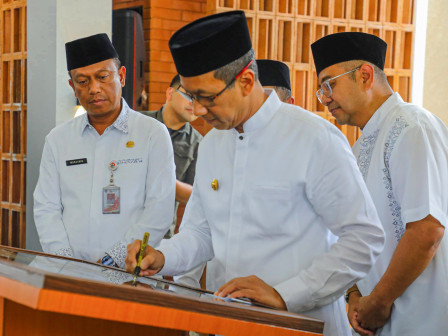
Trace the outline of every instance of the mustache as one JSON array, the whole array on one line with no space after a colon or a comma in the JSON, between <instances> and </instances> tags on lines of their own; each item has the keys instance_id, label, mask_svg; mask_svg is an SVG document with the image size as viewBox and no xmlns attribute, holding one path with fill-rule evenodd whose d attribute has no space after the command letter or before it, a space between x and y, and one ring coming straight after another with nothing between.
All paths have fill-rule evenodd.
<instances>
[{"instance_id":1,"label":"mustache","mask_svg":"<svg viewBox=\"0 0 448 336\"><path fill-rule=\"evenodd\" d=\"M106 98L101 96L97 96L92 98L89 100L89 104L90 103L97 101L102 101L106 100Z\"/></svg>"}]
</instances>

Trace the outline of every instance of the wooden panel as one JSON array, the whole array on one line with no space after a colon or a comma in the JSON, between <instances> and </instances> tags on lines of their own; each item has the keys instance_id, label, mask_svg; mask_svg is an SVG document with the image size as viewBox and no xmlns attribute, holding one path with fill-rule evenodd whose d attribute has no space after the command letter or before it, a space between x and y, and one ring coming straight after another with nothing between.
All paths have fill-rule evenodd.
<instances>
[{"instance_id":1,"label":"wooden panel","mask_svg":"<svg viewBox=\"0 0 448 336\"><path fill-rule=\"evenodd\" d=\"M406 76L399 76L399 83L398 90L397 90L403 99L403 100L408 101L410 97L409 96L411 92L411 86L410 77Z\"/></svg>"},{"instance_id":2,"label":"wooden panel","mask_svg":"<svg viewBox=\"0 0 448 336\"><path fill-rule=\"evenodd\" d=\"M385 13L384 22L393 23L397 23L398 21L398 6L399 0L388 0L384 2L385 8Z\"/></svg>"},{"instance_id":3,"label":"wooden panel","mask_svg":"<svg viewBox=\"0 0 448 336\"><path fill-rule=\"evenodd\" d=\"M396 30L388 29L384 31L384 35L382 38L384 39L388 46L386 54L385 67L385 68L389 68L393 69L397 63L396 54L396 44L397 34Z\"/></svg>"},{"instance_id":4,"label":"wooden panel","mask_svg":"<svg viewBox=\"0 0 448 336\"><path fill-rule=\"evenodd\" d=\"M257 40L256 53L258 58L263 59L274 59L274 19L271 17L262 15L264 16L258 16L257 21L256 27L257 31L255 35L257 36Z\"/></svg>"},{"instance_id":5,"label":"wooden panel","mask_svg":"<svg viewBox=\"0 0 448 336\"><path fill-rule=\"evenodd\" d=\"M277 1L273 0L259 0L258 2L259 6L258 10L261 12L268 12L273 13L274 11L274 3Z\"/></svg>"},{"instance_id":6,"label":"wooden panel","mask_svg":"<svg viewBox=\"0 0 448 336\"><path fill-rule=\"evenodd\" d=\"M294 6L296 1L292 0L279 0L278 3L277 13L280 14L293 14L294 10Z\"/></svg>"},{"instance_id":7,"label":"wooden panel","mask_svg":"<svg viewBox=\"0 0 448 336\"><path fill-rule=\"evenodd\" d=\"M298 0L297 13L300 16L310 16L311 14L313 3L313 1L311 0Z\"/></svg>"},{"instance_id":8,"label":"wooden panel","mask_svg":"<svg viewBox=\"0 0 448 336\"><path fill-rule=\"evenodd\" d=\"M402 0L401 6L399 7L402 11L401 16L401 23L406 24L413 24L414 10L414 4L412 0Z\"/></svg>"},{"instance_id":9,"label":"wooden panel","mask_svg":"<svg viewBox=\"0 0 448 336\"><path fill-rule=\"evenodd\" d=\"M110 336L133 335L158 335L162 336L175 335L184 335L183 331L128 323L71 315L35 310L8 300L6 300L4 309L5 313L4 321L4 334L10 336L34 336L38 335L55 336L62 335L67 336L90 335L106 335Z\"/></svg>"},{"instance_id":10,"label":"wooden panel","mask_svg":"<svg viewBox=\"0 0 448 336\"><path fill-rule=\"evenodd\" d=\"M329 17L329 0L316 0L315 3L315 16L318 17Z\"/></svg>"},{"instance_id":11,"label":"wooden panel","mask_svg":"<svg viewBox=\"0 0 448 336\"><path fill-rule=\"evenodd\" d=\"M309 89L309 72L302 70L294 70L293 75L292 87L294 88L292 92L295 99L296 104L305 108L309 105L308 95Z\"/></svg>"},{"instance_id":12,"label":"wooden panel","mask_svg":"<svg viewBox=\"0 0 448 336\"><path fill-rule=\"evenodd\" d=\"M236 0L219 0L217 5L218 7L231 8L236 8Z\"/></svg>"},{"instance_id":13,"label":"wooden panel","mask_svg":"<svg viewBox=\"0 0 448 336\"><path fill-rule=\"evenodd\" d=\"M293 57L293 53L292 42L289 36L293 35L294 24L292 20L287 20L280 18L276 20L277 33L276 44L275 48L277 51L275 57L277 59L287 63L292 62Z\"/></svg>"},{"instance_id":14,"label":"wooden panel","mask_svg":"<svg viewBox=\"0 0 448 336\"><path fill-rule=\"evenodd\" d=\"M349 8L348 10L350 14L349 13L349 18L353 20L364 20L364 0L351 0L349 3Z\"/></svg>"},{"instance_id":15,"label":"wooden panel","mask_svg":"<svg viewBox=\"0 0 448 336\"><path fill-rule=\"evenodd\" d=\"M259 0L240 0L240 9L247 10L254 10L255 8L255 3Z\"/></svg>"},{"instance_id":16,"label":"wooden panel","mask_svg":"<svg viewBox=\"0 0 448 336\"><path fill-rule=\"evenodd\" d=\"M26 46L26 0L15 0L13 1L4 1L0 3L0 15L3 29L0 40L0 86L1 103L0 116L1 161L0 170L2 177L0 181L1 198L2 202L0 215L2 224L0 233L2 243L11 246L23 247L25 243L25 203L26 147Z\"/></svg>"},{"instance_id":17,"label":"wooden panel","mask_svg":"<svg viewBox=\"0 0 448 336\"><path fill-rule=\"evenodd\" d=\"M4 308L5 300L4 298L0 298L0 336L3 336L4 334Z\"/></svg>"},{"instance_id":18,"label":"wooden panel","mask_svg":"<svg viewBox=\"0 0 448 336\"><path fill-rule=\"evenodd\" d=\"M349 0L336 0L334 1L333 12L333 16L334 18L345 19L346 17L347 8L347 4Z\"/></svg>"},{"instance_id":19,"label":"wooden panel","mask_svg":"<svg viewBox=\"0 0 448 336\"><path fill-rule=\"evenodd\" d=\"M296 54L295 63L304 63L309 64L311 60L311 47L310 49L312 34L311 25L311 21L299 20L296 23L297 40L296 38L295 42L296 48Z\"/></svg>"},{"instance_id":20,"label":"wooden panel","mask_svg":"<svg viewBox=\"0 0 448 336\"><path fill-rule=\"evenodd\" d=\"M381 7L382 1L380 0L369 0L368 3L368 21L374 22L376 21L380 21L381 19Z\"/></svg>"}]
</instances>

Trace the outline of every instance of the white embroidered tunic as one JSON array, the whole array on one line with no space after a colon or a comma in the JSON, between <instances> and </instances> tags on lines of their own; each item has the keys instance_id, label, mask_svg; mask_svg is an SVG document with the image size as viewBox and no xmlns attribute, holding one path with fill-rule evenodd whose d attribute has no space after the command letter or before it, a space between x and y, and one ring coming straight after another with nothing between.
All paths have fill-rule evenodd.
<instances>
[{"instance_id":1,"label":"white embroidered tunic","mask_svg":"<svg viewBox=\"0 0 448 336\"><path fill-rule=\"evenodd\" d=\"M357 283L362 295L368 295L382 277L405 230L407 223L421 220L430 214L446 227L448 212L448 131L445 125L436 117L427 111L414 105L403 102L399 94L395 93L375 112L362 131L362 135L352 148L361 171L381 219L386 235L386 246L367 277ZM434 259L427 268L394 304L390 322L386 324L378 335L435 335L448 335L448 245L445 236Z\"/></svg>"}]
</instances>

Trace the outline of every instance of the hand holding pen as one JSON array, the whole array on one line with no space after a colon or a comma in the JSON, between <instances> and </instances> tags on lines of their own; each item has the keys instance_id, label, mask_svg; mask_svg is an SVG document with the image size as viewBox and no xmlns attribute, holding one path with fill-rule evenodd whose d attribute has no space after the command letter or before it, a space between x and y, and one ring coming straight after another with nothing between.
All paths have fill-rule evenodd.
<instances>
[{"instance_id":1,"label":"hand holding pen","mask_svg":"<svg viewBox=\"0 0 448 336\"><path fill-rule=\"evenodd\" d=\"M139 267L140 267L138 276L149 276L153 275L157 273L161 270L164 265L165 261L164 255L160 252L151 247L152 246L147 245L144 251ZM126 264L126 271L133 274L135 273L138 262L137 259L142 246L142 240L136 240L127 246L127 255L125 260Z\"/></svg>"},{"instance_id":2,"label":"hand holding pen","mask_svg":"<svg viewBox=\"0 0 448 336\"><path fill-rule=\"evenodd\" d=\"M136 286L137 281L137 277L140 273L141 269L141 262L145 253L147 244L149 239L149 234L150 233L146 232L141 243L140 250L138 256L137 264L133 272L134 276L132 284L134 286Z\"/></svg>"}]
</instances>

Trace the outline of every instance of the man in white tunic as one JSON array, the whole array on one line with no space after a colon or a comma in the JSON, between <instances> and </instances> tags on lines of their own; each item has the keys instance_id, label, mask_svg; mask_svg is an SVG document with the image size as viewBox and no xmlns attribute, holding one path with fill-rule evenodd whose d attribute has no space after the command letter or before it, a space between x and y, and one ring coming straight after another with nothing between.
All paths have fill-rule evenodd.
<instances>
[{"instance_id":1,"label":"man in white tunic","mask_svg":"<svg viewBox=\"0 0 448 336\"><path fill-rule=\"evenodd\" d=\"M259 81L263 88L268 89L274 89L274 90L281 101L290 104L294 104L294 98L291 93L290 75L289 68L285 63L279 61L266 59L256 60L258 72ZM205 269L205 264L174 279L177 282L189 285L195 287L200 287L200 280L206 268L206 289L208 290L215 291L220 287L215 284L215 272L214 261L210 260L207 264Z\"/></svg>"},{"instance_id":2,"label":"man in white tunic","mask_svg":"<svg viewBox=\"0 0 448 336\"><path fill-rule=\"evenodd\" d=\"M273 90L264 91L257 78L257 69L244 11L233 11L202 18L182 28L173 35L169 44L184 89L195 102L195 112L214 127L204 138L200 145L195 182L179 233L169 240L163 242L158 250L148 247L142 263L142 275L174 275L181 274L214 257L214 280L219 287L216 295L224 297L245 297L270 306L312 316L325 321L324 335L349 335L350 331L342 295L345 289L367 274L383 247L383 234L378 217L346 139L338 129L323 119L298 107L281 102ZM133 271L136 264L135 257L141 242L137 241L128 247L127 270Z\"/></svg>"},{"instance_id":3,"label":"man in white tunic","mask_svg":"<svg viewBox=\"0 0 448 336\"><path fill-rule=\"evenodd\" d=\"M426 335L439 336L448 335L448 244L443 237L448 215L448 131L445 125L435 116L422 108L404 102L398 93L393 92L383 71L387 44L376 36L363 33L340 33L324 37L313 44L312 48L321 89L317 93L319 100L326 105L339 124L347 124L360 127L363 133L353 147L358 164L377 209L386 233L386 246L376 263L367 276L346 292L349 304L348 316L353 328L363 335L396 335L417 336Z\"/></svg>"},{"instance_id":4,"label":"man in white tunic","mask_svg":"<svg viewBox=\"0 0 448 336\"><path fill-rule=\"evenodd\" d=\"M66 43L67 65L70 77L69 82L81 104L88 112L53 129L46 138L41 163L39 179L34 194L34 218L43 250L48 253L79 258L91 261L100 261L104 264L124 267L127 244L143 236L144 232L149 231L151 244L158 244L167 231L172 219L175 189L175 176L172 145L167 131L164 125L129 108L122 96L126 69L120 65L117 54L106 34L99 34Z\"/></svg>"}]
</instances>

